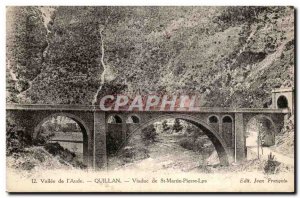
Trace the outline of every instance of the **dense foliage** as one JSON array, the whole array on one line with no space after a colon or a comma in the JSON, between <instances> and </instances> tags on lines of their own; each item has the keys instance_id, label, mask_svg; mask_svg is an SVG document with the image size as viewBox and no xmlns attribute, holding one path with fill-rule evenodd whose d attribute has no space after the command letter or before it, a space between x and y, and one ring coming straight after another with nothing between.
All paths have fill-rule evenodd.
<instances>
[{"instance_id":1,"label":"dense foliage","mask_svg":"<svg viewBox=\"0 0 300 198\"><path fill-rule=\"evenodd\" d=\"M8 102L35 103L91 104L100 85L98 98L107 94L137 94L165 93L170 94L177 93L202 94L202 105L211 106L259 107L270 105L272 88L281 87L290 87L294 85L294 9L289 7L55 7L53 14L45 13L44 8L37 7L8 8L7 41L7 78ZM101 75L105 72L104 82L101 82ZM102 53L102 47L106 53Z\"/></svg>"},{"instance_id":2,"label":"dense foliage","mask_svg":"<svg viewBox=\"0 0 300 198\"><path fill-rule=\"evenodd\" d=\"M147 128L142 129L141 133L142 141L145 142L146 145L148 145L156 141L157 139L157 135L158 135L155 128L153 124L150 125L146 127Z\"/></svg>"},{"instance_id":3,"label":"dense foliage","mask_svg":"<svg viewBox=\"0 0 300 198\"><path fill-rule=\"evenodd\" d=\"M69 165L75 167L83 169L87 167L87 166L77 159L77 157L75 153L63 147L57 142L53 143L49 142L49 139L53 136L40 136L32 141L32 137L22 128L17 127L16 125L11 123L7 123L6 140L6 153L7 157L11 157L15 162L11 165L15 168L19 168L23 170L31 170L39 164L45 161L49 153L52 155L52 158L56 157L61 164Z\"/></svg>"},{"instance_id":4,"label":"dense foliage","mask_svg":"<svg viewBox=\"0 0 300 198\"><path fill-rule=\"evenodd\" d=\"M17 94L29 88L31 82L36 76L40 74L44 67L44 59L43 54L44 50L47 46L46 37L46 30L43 25L42 17L42 13L38 8L34 7L16 7L14 8L8 8L7 13L7 82L8 100L14 102L18 102L16 95Z\"/></svg>"},{"instance_id":5,"label":"dense foliage","mask_svg":"<svg viewBox=\"0 0 300 198\"><path fill-rule=\"evenodd\" d=\"M183 128L183 126L181 124L179 119L175 119L173 126L173 130L176 132L180 132Z\"/></svg>"}]
</instances>

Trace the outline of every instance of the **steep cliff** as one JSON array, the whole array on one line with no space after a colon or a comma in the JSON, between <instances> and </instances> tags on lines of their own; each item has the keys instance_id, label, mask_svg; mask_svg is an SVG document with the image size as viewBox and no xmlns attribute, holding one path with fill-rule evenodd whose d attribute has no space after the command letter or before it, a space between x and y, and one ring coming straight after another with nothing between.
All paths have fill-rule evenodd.
<instances>
[{"instance_id":1,"label":"steep cliff","mask_svg":"<svg viewBox=\"0 0 300 198\"><path fill-rule=\"evenodd\" d=\"M143 94L157 93L178 94L199 94L203 95L202 106L260 107L271 105L271 89L278 87L289 87L294 85L294 9L290 7L55 7L50 13L50 19L46 20L45 7L19 7L7 9L7 82L7 102L32 103L92 104L93 100L110 93Z\"/></svg>"}]
</instances>

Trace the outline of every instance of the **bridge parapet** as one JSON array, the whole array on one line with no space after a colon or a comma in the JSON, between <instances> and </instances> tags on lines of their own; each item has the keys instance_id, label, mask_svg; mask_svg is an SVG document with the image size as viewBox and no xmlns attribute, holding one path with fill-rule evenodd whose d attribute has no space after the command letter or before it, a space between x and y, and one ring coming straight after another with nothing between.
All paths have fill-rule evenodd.
<instances>
[{"instance_id":1,"label":"bridge parapet","mask_svg":"<svg viewBox=\"0 0 300 198\"><path fill-rule=\"evenodd\" d=\"M81 111L85 111L110 112L162 112L169 113L167 112L173 113L171 112L184 113L206 113L204 112L211 113L283 113L287 114L292 112L289 108L235 108L227 107L223 108L215 107L202 107L197 111L161 111L160 109L154 110L156 109L151 109L151 111L130 111L126 110L112 111L103 111L99 108L97 106L91 105L70 105L60 104L56 105L50 104L7 104L6 107L7 110L50 110L48 111L55 110L64 110Z\"/></svg>"}]
</instances>

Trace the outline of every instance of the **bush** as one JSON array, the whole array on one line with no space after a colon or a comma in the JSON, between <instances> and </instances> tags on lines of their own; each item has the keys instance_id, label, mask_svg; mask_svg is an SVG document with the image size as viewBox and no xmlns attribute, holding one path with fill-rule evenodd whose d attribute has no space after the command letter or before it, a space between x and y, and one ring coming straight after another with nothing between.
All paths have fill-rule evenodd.
<instances>
[{"instance_id":1,"label":"bush","mask_svg":"<svg viewBox=\"0 0 300 198\"><path fill-rule=\"evenodd\" d=\"M45 153L43 152L35 152L31 151L30 153L32 154L33 158L39 161L40 162L44 162L46 160L45 155Z\"/></svg>"},{"instance_id":2,"label":"bush","mask_svg":"<svg viewBox=\"0 0 300 198\"><path fill-rule=\"evenodd\" d=\"M37 145L35 146L41 145L45 145L51 138L55 136L55 133L44 134L43 131L33 140L33 145ZM43 127L42 130L44 130Z\"/></svg>"},{"instance_id":3,"label":"bush","mask_svg":"<svg viewBox=\"0 0 300 198\"><path fill-rule=\"evenodd\" d=\"M179 141L179 145L184 148L190 150L194 150L194 141L191 140L186 138L187 139L183 139Z\"/></svg>"},{"instance_id":4,"label":"bush","mask_svg":"<svg viewBox=\"0 0 300 198\"><path fill-rule=\"evenodd\" d=\"M23 170L27 170L28 171L32 170L35 166L31 161L26 161L20 164L20 168Z\"/></svg>"},{"instance_id":5,"label":"bush","mask_svg":"<svg viewBox=\"0 0 300 198\"><path fill-rule=\"evenodd\" d=\"M170 128L168 125L166 120L165 119L162 123L163 132L164 131L168 131Z\"/></svg>"},{"instance_id":6,"label":"bush","mask_svg":"<svg viewBox=\"0 0 300 198\"><path fill-rule=\"evenodd\" d=\"M150 157L148 150L144 148L137 148L139 149L132 147L125 147L121 154L123 158L123 161L127 163L129 162L133 162L139 160L145 159Z\"/></svg>"},{"instance_id":7,"label":"bush","mask_svg":"<svg viewBox=\"0 0 300 198\"><path fill-rule=\"evenodd\" d=\"M175 119L174 125L173 126L173 130L177 132L181 131L183 128L183 126L181 124L179 119Z\"/></svg>"},{"instance_id":8,"label":"bush","mask_svg":"<svg viewBox=\"0 0 300 198\"><path fill-rule=\"evenodd\" d=\"M75 153L72 152L67 149L63 148L59 143L55 142L56 143L49 143L45 144L44 148L51 154L55 156L59 155L63 155L67 158L70 158L75 157Z\"/></svg>"},{"instance_id":9,"label":"bush","mask_svg":"<svg viewBox=\"0 0 300 198\"><path fill-rule=\"evenodd\" d=\"M268 159L264 167L264 172L267 174L275 174L279 172L279 166L281 163L275 160L275 156L271 153L268 155Z\"/></svg>"},{"instance_id":10,"label":"bush","mask_svg":"<svg viewBox=\"0 0 300 198\"><path fill-rule=\"evenodd\" d=\"M48 152L54 156L59 156L61 160L60 161L65 164L67 162L75 167L84 168L88 167L76 159L76 154L63 147L58 143L47 143L49 139L53 134L45 135L39 135L33 142L31 136L22 128L18 127L14 124L7 122L6 143L6 155L11 156L16 159L17 159L25 155L25 156L29 154L33 155L33 158L38 160L40 162L44 162L45 158L43 154L37 153L29 153L25 149L30 147L39 145L44 147ZM26 161L18 166L22 169L25 170L30 170L34 167L33 163L29 161Z\"/></svg>"},{"instance_id":11,"label":"bush","mask_svg":"<svg viewBox=\"0 0 300 198\"><path fill-rule=\"evenodd\" d=\"M65 162L70 163L72 166L77 167L83 169L87 167L86 165L85 165L81 162L77 160L76 159L76 155L75 153L68 150L63 147L58 143L57 142L55 143L49 143L45 144L44 148L51 154L54 156L59 156L61 160L59 161L63 164L65 164Z\"/></svg>"},{"instance_id":12,"label":"bush","mask_svg":"<svg viewBox=\"0 0 300 198\"><path fill-rule=\"evenodd\" d=\"M25 148L33 144L32 143L31 137L27 132L26 134L25 130L14 125L8 124L7 123L6 142L6 153L8 157L14 153L24 152L24 148Z\"/></svg>"},{"instance_id":13,"label":"bush","mask_svg":"<svg viewBox=\"0 0 300 198\"><path fill-rule=\"evenodd\" d=\"M201 153L206 154L211 154L215 149L215 148L211 142L212 141L208 138L204 136L200 136L195 138L196 137L190 136L192 137L187 137L179 141L179 145L184 148L190 150Z\"/></svg>"},{"instance_id":14,"label":"bush","mask_svg":"<svg viewBox=\"0 0 300 198\"><path fill-rule=\"evenodd\" d=\"M156 129L155 129L154 125L151 125L142 130L142 140L148 144L156 141L157 135Z\"/></svg>"}]
</instances>

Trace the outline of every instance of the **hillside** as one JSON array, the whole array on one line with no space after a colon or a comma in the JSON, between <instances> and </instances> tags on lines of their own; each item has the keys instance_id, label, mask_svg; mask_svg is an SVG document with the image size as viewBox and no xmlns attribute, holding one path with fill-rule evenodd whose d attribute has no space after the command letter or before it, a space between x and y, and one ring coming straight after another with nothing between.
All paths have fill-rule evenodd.
<instances>
[{"instance_id":1,"label":"hillside","mask_svg":"<svg viewBox=\"0 0 300 198\"><path fill-rule=\"evenodd\" d=\"M270 92L273 87L289 87L294 85L294 9L290 7L12 7L7 10L7 102L28 103L91 104L98 92L98 98L109 93L143 94L158 93L179 93L202 94L202 105L206 106L267 107L271 101Z\"/></svg>"}]
</instances>

